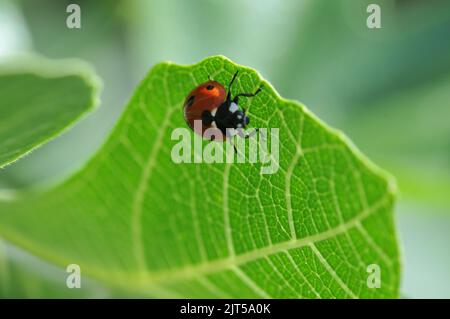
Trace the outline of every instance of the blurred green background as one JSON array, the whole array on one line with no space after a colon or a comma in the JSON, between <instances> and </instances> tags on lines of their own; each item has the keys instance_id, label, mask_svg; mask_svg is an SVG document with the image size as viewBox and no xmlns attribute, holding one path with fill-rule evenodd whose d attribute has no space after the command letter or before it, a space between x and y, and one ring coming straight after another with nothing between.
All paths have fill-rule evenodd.
<instances>
[{"instance_id":1,"label":"blurred green background","mask_svg":"<svg viewBox=\"0 0 450 319\"><path fill-rule=\"evenodd\" d=\"M62 1L58 0L22 1L1 0L0 5L0 57L22 53L37 53L50 58L78 57L92 63L104 81L101 107L71 130L13 165L0 172L0 189L36 187L56 183L81 166L101 145L119 116L138 82L155 63L166 60L184 64L194 63L210 55L222 54L241 64L256 68L284 97L301 101L327 123L344 131L365 154L397 178L400 196L396 210L403 255L402 297L411 298L427 297L450 298L450 254L447 246L450 240L450 1L378 0L192 0ZM16 297L107 297L124 295L89 280L81 291L70 291L64 286L66 273L4 242L0 246L1 271L8 271ZM68 29L65 25L68 3L78 3L81 8L81 29ZM371 2L381 5L382 29L368 29L366 8Z\"/></svg>"}]
</instances>

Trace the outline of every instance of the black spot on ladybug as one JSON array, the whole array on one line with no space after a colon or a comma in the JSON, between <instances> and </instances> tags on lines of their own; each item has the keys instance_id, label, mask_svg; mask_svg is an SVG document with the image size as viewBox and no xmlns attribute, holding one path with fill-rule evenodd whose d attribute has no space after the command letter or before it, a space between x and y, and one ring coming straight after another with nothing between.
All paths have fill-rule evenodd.
<instances>
[{"instance_id":1,"label":"black spot on ladybug","mask_svg":"<svg viewBox=\"0 0 450 319\"><path fill-rule=\"evenodd\" d=\"M211 90L215 87L213 85L209 85L205 88L208 90Z\"/></svg>"},{"instance_id":2,"label":"black spot on ladybug","mask_svg":"<svg viewBox=\"0 0 450 319\"><path fill-rule=\"evenodd\" d=\"M186 104L186 107L189 107L193 105L195 98L195 96L193 95L191 96L190 96Z\"/></svg>"}]
</instances>

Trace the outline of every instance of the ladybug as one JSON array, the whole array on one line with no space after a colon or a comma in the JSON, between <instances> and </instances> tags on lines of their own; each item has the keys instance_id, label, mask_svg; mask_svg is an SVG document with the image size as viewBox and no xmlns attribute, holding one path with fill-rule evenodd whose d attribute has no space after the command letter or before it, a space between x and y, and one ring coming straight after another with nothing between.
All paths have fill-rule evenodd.
<instances>
[{"instance_id":1,"label":"ladybug","mask_svg":"<svg viewBox=\"0 0 450 319\"><path fill-rule=\"evenodd\" d=\"M246 110L239 107L238 102L240 97L255 97L261 90L260 86L255 93L240 93L232 97L231 94L231 88L239 72L236 71L226 89L221 83L210 79L210 80L198 86L188 94L183 106L184 112L184 118L186 122L193 131L203 137L212 141L225 141L227 137L229 138L237 134L242 137L247 138L254 134L245 134L243 131L250 121L246 114ZM256 129L251 133L257 133Z\"/></svg>"}]
</instances>

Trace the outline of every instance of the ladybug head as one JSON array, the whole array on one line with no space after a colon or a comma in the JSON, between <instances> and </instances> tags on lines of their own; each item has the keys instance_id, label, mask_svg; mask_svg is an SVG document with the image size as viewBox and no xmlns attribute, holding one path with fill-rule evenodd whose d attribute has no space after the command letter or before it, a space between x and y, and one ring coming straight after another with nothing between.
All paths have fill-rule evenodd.
<instances>
[{"instance_id":1,"label":"ladybug head","mask_svg":"<svg viewBox=\"0 0 450 319\"><path fill-rule=\"evenodd\" d=\"M234 113L235 119L235 127L238 128L244 128L249 124L250 120L248 117L247 115L246 117L245 111L244 111L239 110Z\"/></svg>"}]
</instances>

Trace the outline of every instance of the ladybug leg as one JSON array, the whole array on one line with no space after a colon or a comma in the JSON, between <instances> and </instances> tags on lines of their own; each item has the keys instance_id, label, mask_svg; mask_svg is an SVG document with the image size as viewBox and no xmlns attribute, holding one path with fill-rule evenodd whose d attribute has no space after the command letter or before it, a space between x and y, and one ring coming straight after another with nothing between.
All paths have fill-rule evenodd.
<instances>
[{"instance_id":1,"label":"ladybug leg","mask_svg":"<svg viewBox=\"0 0 450 319\"><path fill-rule=\"evenodd\" d=\"M255 128L252 132L248 133L241 131L243 130L238 130L238 133L240 137L247 139L253 136L259 132L259 129L257 128Z\"/></svg>"},{"instance_id":2,"label":"ladybug leg","mask_svg":"<svg viewBox=\"0 0 450 319\"><path fill-rule=\"evenodd\" d=\"M253 136L259 132L260 132L259 128L255 128L253 131L248 133L243 131L242 129L238 129L236 130L238 135L242 138L243 138L247 139ZM261 130L261 136L263 136L264 138L264 136Z\"/></svg>"},{"instance_id":3,"label":"ladybug leg","mask_svg":"<svg viewBox=\"0 0 450 319\"><path fill-rule=\"evenodd\" d=\"M232 135L228 129L225 132L225 134L227 138L227 140L233 147L235 154L239 154L238 153L236 146L233 142L233 133ZM240 133L238 132L237 132L238 134Z\"/></svg>"},{"instance_id":4,"label":"ladybug leg","mask_svg":"<svg viewBox=\"0 0 450 319\"><path fill-rule=\"evenodd\" d=\"M253 136L259 132L259 130L260 129L256 128L251 132L246 134L245 139L247 139Z\"/></svg>"},{"instance_id":5,"label":"ladybug leg","mask_svg":"<svg viewBox=\"0 0 450 319\"><path fill-rule=\"evenodd\" d=\"M201 119L202 117L202 124L206 126L212 125L211 124L214 120L214 116L212 115L210 111L204 111L202 114Z\"/></svg>"},{"instance_id":6,"label":"ladybug leg","mask_svg":"<svg viewBox=\"0 0 450 319\"><path fill-rule=\"evenodd\" d=\"M229 142L233 147L235 154L239 154L238 153L236 146L232 141L231 139L228 140Z\"/></svg>"},{"instance_id":7,"label":"ladybug leg","mask_svg":"<svg viewBox=\"0 0 450 319\"><path fill-rule=\"evenodd\" d=\"M237 130L236 128L237 135L238 135L242 138L246 138L246 134L243 130L242 128L238 128Z\"/></svg>"},{"instance_id":8,"label":"ladybug leg","mask_svg":"<svg viewBox=\"0 0 450 319\"><path fill-rule=\"evenodd\" d=\"M257 133L259 129L257 128L255 129L251 132L250 133L244 132L242 128L237 128L239 129L236 129L238 135L242 138L247 139L253 136Z\"/></svg>"},{"instance_id":9,"label":"ladybug leg","mask_svg":"<svg viewBox=\"0 0 450 319\"><path fill-rule=\"evenodd\" d=\"M230 143L232 144L235 154L238 154L238 152L235 144L231 142Z\"/></svg>"},{"instance_id":10,"label":"ladybug leg","mask_svg":"<svg viewBox=\"0 0 450 319\"><path fill-rule=\"evenodd\" d=\"M255 96L262 91L262 87L260 87L254 92L256 93L240 93L235 96L232 101L233 102L237 104L238 104L239 97L253 97Z\"/></svg>"}]
</instances>

